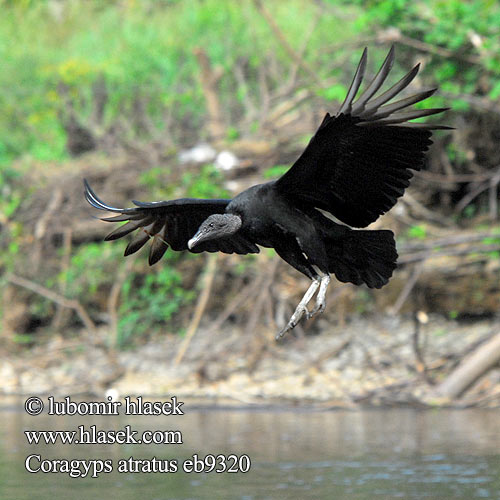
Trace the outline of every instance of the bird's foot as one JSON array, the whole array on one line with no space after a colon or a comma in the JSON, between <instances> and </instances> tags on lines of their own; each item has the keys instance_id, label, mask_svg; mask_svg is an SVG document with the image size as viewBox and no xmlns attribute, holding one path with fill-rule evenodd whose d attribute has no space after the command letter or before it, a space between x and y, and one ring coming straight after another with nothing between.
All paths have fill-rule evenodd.
<instances>
[{"instance_id":1,"label":"bird's foot","mask_svg":"<svg viewBox=\"0 0 500 500\"><path fill-rule=\"evenodd\" d=\"M325 310L326 306L326 294L328 286L330 282L330 275L324 275L321 279L320 286L316 300L315 308L309 313L307 313L307 319L309 319L316 315L316 314L321 313Z\"/></svg>"},{"instance_id":2,"label":"bird's foot","mask_svg":"<svg viewBox=\"0 0 500 500\"><path fill-rule=\"evenodd\" d=\"M298 323L304 314L308 317L309 313L307 307L303 306L304 305L299 304L296 309L286 326L280 331L276 337L277 340L282 337L288 332L295 328Z\"/></svg>"},{"instance_id":3,"label":"bird's foot","mask_svg":"<svg viewBox=\"0 0 500 500\"><path fill-rule=\"evenodd\" d=\"M280 331L276 337L276 339L283 337L288 331L293 330L305 313L307 318L310 315L307 309L307 305L311 299L314 295L320 284L323 280L314 279L311 284L304 296L296 308L295 311L286 326Z\"/></svg>"}]
</instances>

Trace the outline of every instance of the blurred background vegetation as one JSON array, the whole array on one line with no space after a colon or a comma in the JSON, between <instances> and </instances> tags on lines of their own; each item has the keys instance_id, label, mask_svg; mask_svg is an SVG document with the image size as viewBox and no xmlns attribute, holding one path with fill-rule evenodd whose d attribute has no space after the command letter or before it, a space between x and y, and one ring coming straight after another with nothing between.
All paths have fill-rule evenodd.
<instances>
[{"instance_id":1,"label":"blurred background vegetation","mask_svg":"<svg viewBox=\"0 0 500 500\"><path fill-rule=\"evenodd\" d=\"M392 308L393 312L437 312L449 318L494 316L498 310L500 244L498 192L500 177L500 5L496 0L446 1L442 0L318 1L120 0L0 0L0 261L2 341L16 351L56 336L77 336L83 324L88 329L105 328L103 343L123 347L160 335L186 332L200 291L209 281L204 273L207 257L170 252L150 271L144 255L122 259L123 242L100 243L110 227L93 219L83 199L82 178L87 176L102 199L116 205L128 205L131 199L156 200L182 196L227 197L261 179L278 175L297 157L327 110L334 113L345 94L364 46L369 46L369 74L374 74L392 44L397 45L393 82L419 60L424 64L413 87L439 87L439 92L425 103L425 107L452 107L441 121L457 128L453 133L438 133L425 171L417 176L408 197L380 224L397 230L402 266L393 283L378 293L341 286L333 294L346 311L362 315ZM213 272L207 316L220 325L224 320L274 332L305 287L301 276L283 266L278 273L272 251L253 257L220 256ZM216 152L229 151L239 159L235 168L224 170L211 158L201 162L181 160L179 153L200 143L207 143ZM343 321L343 312L331 306L331 321ZM256 300L264 287L271 307ZM274 273L280 276L275 288L264 279Z\"/></svg>"}]
</instances>

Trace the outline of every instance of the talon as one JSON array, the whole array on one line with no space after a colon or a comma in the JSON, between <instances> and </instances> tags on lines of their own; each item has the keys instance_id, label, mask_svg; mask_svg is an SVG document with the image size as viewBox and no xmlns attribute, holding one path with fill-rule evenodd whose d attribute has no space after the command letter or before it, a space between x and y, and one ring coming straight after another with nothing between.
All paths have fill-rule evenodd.
<instances>
[{"instance_id":1,"label":"talon","mask_svg":"<svg viewBox=\"0 0 500 500\"><path fill-rule=\"evenodd\" d=\"M276 337L277 340L285 335L285 333L295 328L295 327L304 315L307 321L315 315L324 311L326 306L326 293L330 280L330 275L325 275L319 280L313 280L309 288L295 310L286 327L281 330ZM319 291L314 309L310 313L307 308L307 305L314 295L319 286Z\"/></svg>"},{"instance_id":2,"label":"talon","mask_svg":"<svg viewBox=\"0 0 500 500\"><path fill-rule=\"evenodd\" d=\"M308 314L308 320L317 314L319 314L323 313L326 307L326 303L320 303L322 304L317 304L310 314Z\"/></svg>"},{"instance_id":3,"label":"talon","mask_svg":"<svg viewBox=\"0 0 500 500\"><path fill-rule=\"evenodd\" d=\"M292 330L298 323L305 314L307 319L310 314L306 306L313 296L316 291L320 285L320 281L316 279L313 281L300 302L297 306L293 314L285 328L282 329L277 336L276 339L283 337L286 332Z\"/></svg>"},{"instance_id":4,"label":"talon","mask_svg":"<svg viewBox=\"0 0 500 500\"><path fill-rule=\"evenodd\" d=\"M275 339L278 340L284 336L287 332L293 329L296 325L293 325L289 322L286 326L286 327L281 330L276 336Z\"/></svg>"}]
</instances>

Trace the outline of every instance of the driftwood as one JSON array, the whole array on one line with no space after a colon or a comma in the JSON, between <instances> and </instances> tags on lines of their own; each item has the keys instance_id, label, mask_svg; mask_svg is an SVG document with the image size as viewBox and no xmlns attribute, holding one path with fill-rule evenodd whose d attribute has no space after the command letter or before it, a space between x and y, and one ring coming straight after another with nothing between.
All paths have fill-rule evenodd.
<instances>
[{"instance_id":1,"label":"driftwood","mask_svg":"<svg viewBox=\"0 0 500 500\"><path fill-rule=\"evenodd\" d=\"M435 396L451 400L459 397L476 381L498 363L500 362L500 332L495 334L492 338L472 352L473 353L461 362L457 368L435 389Z\"/></svg>"}]
</instances>

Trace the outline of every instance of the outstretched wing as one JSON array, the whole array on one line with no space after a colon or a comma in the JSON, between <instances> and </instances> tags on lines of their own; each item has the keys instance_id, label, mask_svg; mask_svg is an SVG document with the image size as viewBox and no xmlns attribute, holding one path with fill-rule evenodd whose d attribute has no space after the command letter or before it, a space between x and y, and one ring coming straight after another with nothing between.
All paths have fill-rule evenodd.
<instances>
[{"instance_id":1,"label":"outstretched wing","mask_svg":"<svg viewBox=\"0 0 500 500\"><path fill-rule=\"evenodd\" d=\"M95 194L86 180L84 180L86 200L96 209L118 213L119 215L101 219L108 222L118 222L129 221L106 236L105 240L114 240L122 237L134 231L139 230L136 236L128 245L125 250L125 256L134 253L144 246L152 238L149 256L149 264L153 265L163 256L169 245L175 251L188 250L187 242L197 231L202 222L210 215L224 213L226 207L231 200L225 199L215 199L211 200L186 198L169 201L154 202L148 203L133 201L136 207L123 209L110 206L101 201ZM237 232L229 238L209 241L200 244L190 251L195 254L202 251L245 254L259 252L259 248L241 234Z\"/></svg>"},{"instance_id":2,"label":"outstretched wing","mask_svg":"<svg viewBox=\"0 0 500 500\"><path fill-rule=\"evenodd\" d=\"M411 170L419 170L423 165L425 153L431 143L432 129L446 129L451 127L429 123L408 123L409 120L442 112L449 108L405 110L410 106L431 96L437 89L421 92L389 104L386 104L408 86L418 73L419 65L415 67L397 83L378 97L372 98L381 87L390 71L394 60L394 47L391 48L380 70L358 99L354 102L362 81L366 65L367 53L365 49L344 103L335 117L327 114L305 150L295 163L276 183L276 188L285 195L292 197L295 203L323 209L331 213L343 222L355 227L365 227L391 208L403 193L413 175Z\"/></svg>"}]
</instances>

